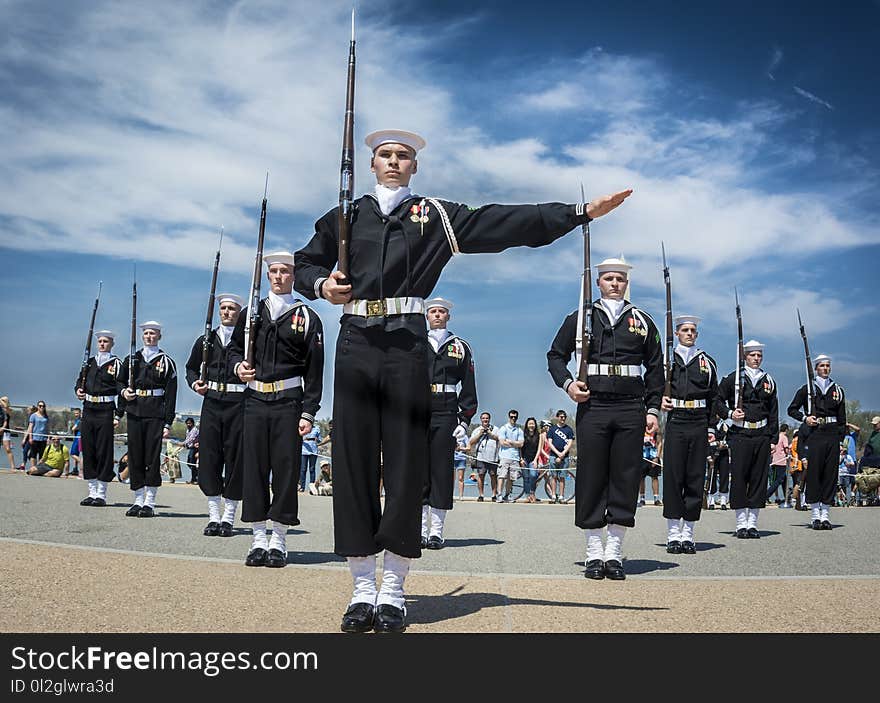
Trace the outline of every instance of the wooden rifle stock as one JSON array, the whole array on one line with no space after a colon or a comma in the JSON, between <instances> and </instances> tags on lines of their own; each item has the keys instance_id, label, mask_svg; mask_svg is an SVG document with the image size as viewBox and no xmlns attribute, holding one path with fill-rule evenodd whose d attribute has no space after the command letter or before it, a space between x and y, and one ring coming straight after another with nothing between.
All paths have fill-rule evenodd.
<instances>
[{"instance_id":1,"label":"wooden rifle stock","mask_svg":"<svg viewBox=\"0 0 880 703\"><path fill-rule=\"evenodd\" d=\"M99 281L99 288L98 292L91 315L88 333L86 338L84 354L77 387L84 390L84 387L89 359L91 355L91 348L97 311L99 306L99 302L102 286L102 281Z\"/></svg>"},{"instance_id":2,"label":"wooden rifle stock","mask_svg":"<svg viewBox=\"0 0 880 703\"><path fill-rule=\"evenodd\" d=\"M354 166L354 103L355 81L355 51L354 10L352 10L352 20L346 91L346 96L340 178L338 240L338 269L348 280L349 268L349 248L350 234L353 212Z\"/></svg>"},{"instance_id":3,"label":"wooden rifle stock","mask_svg":"<svg viewBox=\"0 0 880 703\"><path fill-rule=\"evenodd\" d=\"M248 315L245 326L245 360L250 367L254 369L254 347L257 330L259 323L260 289L267 206L268 172L267 172L265 189L261 207L261 212L257 248L250 292Z\"/></svg>"},{"instance_id":4,"label":"wooden rifle stock","mask_svg":"<svg viewBox=\"0 0 880 703\"><path fill-rule=\"evenodd\" d=\"M212 332L213 322L213 312L215 301L216 288L221 252L223 232L222 226L220 232L220 240L215 258L209 297L206 318L205 328L202 349L202 356L199 379L202 383L206 382L207 365L210 346L210 336Z\"/></svg>"},{"instance_id":5,"label":"wooden rifle stock","mask_svg":"<svg viewBox=\"0 0 880 703\"><path fill-rule=\"evenodd\" d=\"M578 372L577 380L586 384L588 377L588 359L593 336L592 325L592 297L590 232L589 221L582 223L582 231L584 242L584 268L582 276L581 303L580 312L583 316L583 325L579 333L581 337L581 355ZM583 184L581 184L581 201L584 207L584 213L586 214L585 194Z\"/></svg>"},{"instance_id":6,"label":"wooden rifle stock","mask_svg":"<svg viewBox=\"0 0 880 703\"><path fill-rule=\"evenodd\" d=\"M743 389L745 370L745 356L743 344L743 331L741 309L738 299L738 292L735 287L735 297L738 341L737 354L736 394L736 409L743 409Z\"/></svg>"},{"instance_id":7,"label":"wooden rifle stock","mask_svg":"<svg viewBox=\"0 0 880 703\"><path fill-rule=\"evenodd\" d=\"M135 356L137 340L137 325L136 321L137 309L137 301L136 272L133 279L132 296L132 309L131 322L130 345L129 363L128 374L128 388L133 391L134 389L135 363Z\"/></svg>"},{"instance_id":8,"label":"wooden rifle stock","mask_svg":"<svg viewBox=\"0 0 880 703\"><path fill-rule=\"evenodd\" d=\"M798 322L801 336L803 341L805 356L807 384L807 394L808 406L806 416L813 415L815 412L816 399L815 388L815 376L805 328L800 315L799 309L797 309Z\"/></svg>"},{"instance_id":9,"label":"wooden rifle stock","mask_svg":"<svg viewBox=\"0 0 880 703\"><path fill-rule=\"evenodd\" d=\"M673 364L673 340L674 336L673 331L672 303L670 273L666 260L665 249L665 245L661 242L663 261L663 274L665 286L666 300L666 318L665 322L666 332L666 350L665 379L664 396L671 397L671 392Z\"/></svg>"}]
</instances>

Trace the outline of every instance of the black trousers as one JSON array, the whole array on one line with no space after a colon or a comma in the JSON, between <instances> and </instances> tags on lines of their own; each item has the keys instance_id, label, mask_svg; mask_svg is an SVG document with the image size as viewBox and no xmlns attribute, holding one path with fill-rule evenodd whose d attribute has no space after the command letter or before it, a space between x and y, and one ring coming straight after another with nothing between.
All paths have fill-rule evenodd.
<instances>
[{"instance_id":1,"label":"black trousers","mask_svg":"<svg viewBox=\"0 0 880 703\"><path fill-rule=\"evenodd\" d=\"M696 521L700 519L708 449L707 428L705 419L689 420L671 419L666 426L666 434L663 445L663 472L664 476L663 493L663 516L668 519L678 519L683 518L687 521Z\"/></svg>"},{"instance_id":2,"label":"black trousers","mask_svg":"<svg viewBox=\"0 0 880 703\"><path fill-rule=\"evenodd\" d=\"M87 480L98 480L110 483L114 477L114 411L112 407L105 409L96 409L84 408L80 427L81 437L80 442L83 467L83 477Z\"/></svg>"},{"instance_id":3,"label":"black trousers","mask_svg":"<svg viewBox=\"0 0 880 703\"><path fill-rule=\"evenodd\" d=\"M290 526L299 524L297 490L301 460L302 438L299 434L298 427L302 411L302 396L268 401L247 390L244 405L242 454L243 482L242 522L262 522L268 519ZM271 477L271 498L270 493L270 473Z\"/></svg>"},{"instance_id":4,"label":"black trousers","mask_svg":"<svg viewBox=\"0 0 880 703\"><path fill-rule=\"evenodd\" d=\"M164 429L164 422L163 418L139 417L127 413L128 449L128 462L130 485L131 490L137 490L145 486L156 487L161 486L161 476L160 471L161 461L162 437Z\"/></svg>"},{"instance_id":5,"label":"black trousers","mask_svg":"<svg viewBox=\"0 0 880 703\"><path fill-rule=\"evenodd\" d=\"M341 556L368 556L387 549L401 557L420 558L421 507L429 462L430 384L426 334L418 335L405 329L386 331L380 328L360 328L343 323L337 342L334 387L333 499L335 552ZM380 476L385 490L384 512L380 503ZM448 470L452 474L451 455Z\"/></svg>"},{"instance_id":6,"label":"black trousers","mask_svg":"<svg viewBox=\"0 0 880 703\"><path fill-rule=\"evenodd\" d=\"M635 512L642 476L642 451L646 414L643 400L609 400L592 398L586 402L578 404L576 418L578 463L575 485L575 524L582 529L600 528L609 523L630 527L635 525Z\"/></svg>"},{"instance_id":7,"label":"black trousers","mask_svg":"<svg viewBox=\"0 0 880 703\"><path fill-rule=\"evenodd\" d=\"M441 413L435 412L431 414L429 437L430 464L425 489L423 503L437 509L449 510L453 509L453 491L454 479L453 462L455 446L455 439L452 434L457 422L457 416L453 413Z\"/></svg>"},{"instance_id":8,"label":"black trousers","mask_svg":"<svg viewBox=\"0 0 880 703\"><path fill-rule=\"evenodd\" d=\"M710 488L710 493L728 493L730 481L730 460L729 451L726 451L716 456Z\"/></svg>"},{"instance_id":9,"label":"black trousers","mask_svg":"<svg viewBox=\"0 0 880 703\"><path fill-rule=\"evenodd\" d=\"M242 476L241 453L244 404L242 399L238 402L227 402L205 397L202 404L199 434L199 460L198 483L205 496L223 495L227 499L238 501L242 499Z\"/></svg>"},{"instance_id":10,"label":"black trousers","mask_svg":"<svg viewBox=\"0 0 880 703\"><path fill-rule=\"evenodd\" d=\"M730 505L732 509L751 508L764 508L766 504L766 495L769 471L770 449L770 438L765 435L750 436L742 434L729 434L728 439L731 461L731 476Z\"/></svg>"},{"instance_id":11,"label":"black trousers","mask_svg":"<svg viewBox=\"0 0 880 703\"><path fill-rule=\"evenodd\" d=\"M840 458L840 441L838 432L834 430L829 431L823 430L813 430L809 437L809 441L807 451L808 465L806 480L806 502L811 503L821 502L828 505L833 505L837 489Z\"/></svg>"}]
</instances>

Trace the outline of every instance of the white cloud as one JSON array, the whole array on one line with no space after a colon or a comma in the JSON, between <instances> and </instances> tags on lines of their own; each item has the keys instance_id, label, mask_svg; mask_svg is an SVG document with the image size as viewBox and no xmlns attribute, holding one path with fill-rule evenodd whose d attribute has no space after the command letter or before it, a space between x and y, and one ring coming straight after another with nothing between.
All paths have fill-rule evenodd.
<instances>
[{"instance_id":1,"label":"white cloud","mask_svg":"<svg viewBox=\"0 0 880 703\"><path fill-rule=\"evenodd\" d=\"M793 89L795 92L808 100L823 106L831 110L835 109L832 104L810 92L803 89L795 85Z\"/></svg>"}]
</instances>

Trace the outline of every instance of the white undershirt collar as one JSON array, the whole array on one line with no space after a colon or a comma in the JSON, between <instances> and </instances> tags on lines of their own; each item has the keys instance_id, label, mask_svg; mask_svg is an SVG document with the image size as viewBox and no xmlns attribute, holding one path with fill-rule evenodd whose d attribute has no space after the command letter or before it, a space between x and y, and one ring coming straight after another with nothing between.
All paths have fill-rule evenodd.
<instances>
[{"instance_id":1,"label":"white undershirt collar","mask_svg":"<svg viewBox=\"0 0 880 703\"><path fill-rule=\"evenodd\" d=\"M144 361L148 363L161 352L158 346L144 346L142 350L142 354Z\"/></svg>"},{"instance_id":2,"label":"white undershirt collar","mask_svg":"<svg viewBox=\"0 0 880 703\"><path fill-rule=\"evenodd\" d=\"M675 348L674 352L681 357L685 365L688 365L692 360L695 357L702 351L694 345L687 347L680 343L678 343Z\"/></svg>"},{"instance_id":3,"label":"white undershirt collar","mask_svg":"<svg viewBox=\"0 0 880 703\"><path fill-rule=\"evenodd\" d=\"M224 347L228 346L231 337L234 330L234 326L226 326L221 324L217 329L217 334L222 346Z\"/></svg>"},{"instance_id":4,"label":"white undershirt collar","mask_svg":"<svg viewBox=\"0 0 880 703\"><path fill-rule=\"evenodd\" d=\"M432 329L428 331L429 340L435 353L436 353L447 339L453 335L445 328L440 328L438 329Z\"/></svg>"},{"instance_id":5,"label":"white undershirt collar","mask_svg":"<svg viewBox=\"0 0 880 703\"><path fill-rule=\"evenodd\" d=\"M109 361L111 357L111 353L107 352L100 352L100 351L95 354L96 363L99 367L104 365Z\"/></svg>"},{"instance_id":6,"label":"white undershirt collar","mask_svg":"<svg viewBox=\"0 0 880 703\"><path fill-rule=\"evenodd\" d=\"M615 300L602 297L599 301L599 304L608 315L611 321L612 325L616 324L621 315L622 309L626 306L627 302L625 299Z\"/></svg>"},{"instance_id":7,"label":"white undershirt collar","mask_svg":"<svg viewBox=\"0 0 880 703\"><path fill-rule=\"evenodd\" d=\"M746 373L751 381L752 385L755 386L761 377L765 375L765 372L760 368L754 369L750 367L746 366L745 369Z\"/></svg>"},{"instance_id":8,"label":"white undershirt collar","mask_svg":"<svg viewBox=\"0 0 880 703\"><path fill-rule=\"evenodd\" d=\"M824 379L816 375L815 381L816 385L824 395L826 393L833 382L830 376Z\"/></svg>"},{"instance_id":9,"label":"white undershirt collar","mask_svg":"<svg viewBox=\"0 0 880 703\"><path fill-rule=\"evenodd\" d=\"M272 320L276 321L294 306L296 299L292 293L282 294L276 294L270 290L266 299L266 303Z\"/></svg>"},{"instance_id":10,"label":"white undershirt collar","mask_svg":"<svg viewBox=\"0 0 880 703\"><path fill-rule=\"evenodd\" d=\"M393 189L378 183L375 185L375 193L381 212L386 216L390 214L401 202L412 194L410 186L400 186Z\"/></svg>"}]
</instances>

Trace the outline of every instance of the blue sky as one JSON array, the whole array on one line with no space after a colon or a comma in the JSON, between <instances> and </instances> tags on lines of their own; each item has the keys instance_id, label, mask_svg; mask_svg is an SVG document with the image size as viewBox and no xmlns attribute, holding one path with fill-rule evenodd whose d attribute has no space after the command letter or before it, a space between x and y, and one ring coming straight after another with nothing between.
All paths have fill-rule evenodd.
<instances>
[{"instance_id":1,"label":"blue sky","mask_svg":"<svg viewBox=\"0 0 880 703\"><path fill-rule=\"evenodd\" d=\"M805 374L794 309L801 308L814 351L834 356L834 375L864 407L880 409L876 272L880 263L880 185L876 37L880 2L850 2L844 12L822 3L626 3L413 2L359 2L356 140L380 126L413 129L428 139L413 186L418 192L469 203L575 201L582 180L591 196L630 186L636 192L620 209L592 226L594 260L623 252L633 264L633 300L663 322L660 239L667 245L677 310L705 317L700 344L728 371L734 362L733 286L740 286L747 336L766 342L765 368L776 376L784 409ZM157 318L167 326L162 345L182 365L201 329L219 225L226 226L219 288L247 295L265 171L270 172L267 248L301 248L311 235L314 221L336 203L350 3L326 2L11 2L0 4L0 286L2 326L0 388L16 405L42 398L56 405L73 404L72 390L98 280L105 282L98 324L120 332L119 352L127 352L132 262L137 260L140 318ZM547 375L545 353L560 323L577 304L582 240L575 232L546 248L456 258L434 291L457 302L450 327L470 341L476 354L480 406L500 418L512 406L524 417L571 404ZM356 191L372 188L366 146L356 153ZM331 351L339 310L319 301ZM332 406L332 352L328 357L322 417ZM199 399L184 387L177 406L195 410Z\"/></svg>"}]
</instances>

